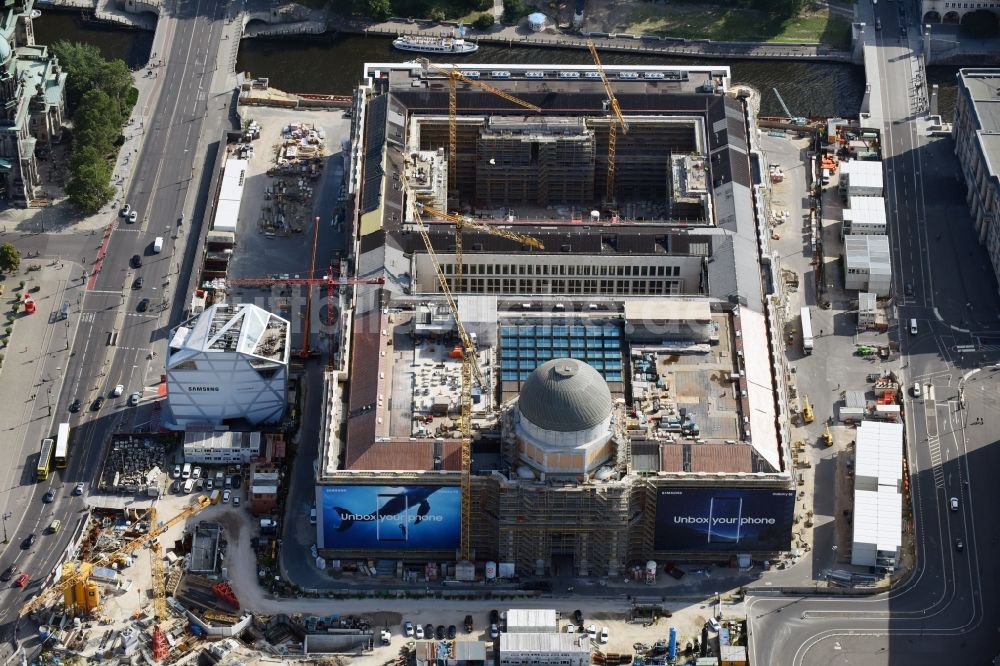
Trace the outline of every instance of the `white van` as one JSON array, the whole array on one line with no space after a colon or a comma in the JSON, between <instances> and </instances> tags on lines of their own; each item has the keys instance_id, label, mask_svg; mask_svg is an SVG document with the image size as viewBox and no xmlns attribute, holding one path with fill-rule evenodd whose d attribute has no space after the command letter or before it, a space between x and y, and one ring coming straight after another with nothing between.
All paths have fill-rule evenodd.
<instances>
[{"instance_id":1,"label":"white van","mask_svg":"<svg viewBox=\"0 0 1000 666\"><path fill-rule=\"evenodd\" d=\"M831 176L831 173L829 169L823 169L821 176L821 184L824 186L830 185L829 184Z\"/></svg>"},{"instance_id":2,"label":"white van","mask_svg":"<svg viewBox=\"0 0 1000 666\"><path fill-rule=\"evenodd\" d=\"M186 480L191 478L192 474L192 465L189 463L185 463L182 469L182 479Z\"/></svg>"},{"instance_id":3,"label":"white van","mask_svg":"<svg viewBox=\"0 0 1000 666\"><path fill-rule=\"evenodd\" d=\"M183 488L183 493L187 494L191 493L194 487L195 479L188 478L184 483Z\"/></svg>"},{"instance_id":4,"label":"white van","mask_svg":"<svg viewBox=\"0 0 1000 666\"><path fill-rule=\"evenodd\" d=\"M910 334L913 335L917 335L918 331L917 325L917 321L915 318L911 318L913 319L910 319Z\"/></svg>"},{"instance_id":5,"label":"white van","mask_svg":"<svg viewBox=\"0 0 1000 666\"><path fill-rule=\"evenodd\" d=\"M159 253L162 251L164 242L163 237L159 236L155 238L153 245L153 253Z\"/></svg>"}]
</instances>

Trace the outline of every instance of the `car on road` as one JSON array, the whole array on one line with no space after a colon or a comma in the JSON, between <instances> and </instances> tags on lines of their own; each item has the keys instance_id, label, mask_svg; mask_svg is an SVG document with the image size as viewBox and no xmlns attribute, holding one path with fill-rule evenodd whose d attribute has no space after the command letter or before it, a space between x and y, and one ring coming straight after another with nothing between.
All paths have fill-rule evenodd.
<instances>
[{"instance_id":1,"label":"car on road","mask_svg":"<svg viewBox=\"0 0 1000 666\"><path fill-rule=\"evenodd\" d=\"M140 268L142 265L142 260L140 254L134 254L131 259L131 266L134 268Z\"/></svg>"},{"instance_id":2,"label":"car on road","mask_svg":"<svg viewBox=\"0 0 1000 666\"><path fill-rule=\"evenodd\" d=\"M74 489L73 494L78 496L83 494L85 485L83 481L77 483Z\"/></svg>"},{"instance_id":3,"label":"car on road","mask_svg":"<svg viewBox=\"0 0 1000 666\"><path fill-rule=\"evenodd\" d=\"M955 541L955 546L956 550L960 552L964 550L964 543L962 539L958 537Z\"/></svg>"},{"instance_id":4,"label":"car on road","mask_svg":"<svg viewBox=\"0 0 1000 666\"><path fill-rule=\"evenodd\" d=\"M126 203L120 212L120 216L124 217L128 217L132 211L130 204Z\"/></svg>"},{"instance_id":5,"label":"car on road","mask_svg":"<svg viewBox=\"0 0 1000 666\"><path fill-rule=\"evenodd\" d=\"M435 636L437 640L443 640L445 637L445 633L446 629L444 625L437 625Z\"/></svg>"},{"instance_id":6,"label":"car on road","mask_svg":"<svg viewBox=\"0 0 1000 666\"><path fill-rule=\"evenodd\" d=\"M137 221L137 213L136 211L132 211L128 216L128 221L129 223L133 223Z\"/></svg>"},{"instance_id":7,"label":"car on road","mask_svg":"<svg viewBox=\"0 0 1000 666\"><path fill-rule=\"evenodd\" d=\"M28 549L32 547L37 537L35 533L31 533L23 540L22 545L22 549Z\"/></svg>"},{"instance_id":8,"label":"car on road","mask_svg":"<svg viewBox=\"0 0 1000 666\"><path fill-rule=\"evenodd\" d=\"M412 637L414 634L414 628L412 622L406 620L403 624L403 632L405 637Z\"/></svg>"},{"instance_id":9,"label":"car on road","mask_svg":"<svg viewBox=\"0 0 1000 666\"><path fill-rule=\"evenodd\" d=\"M904 292L905 296L913 296L913 289L912 284L908 283L906 283L904 287Z\"/></svg>"},{"instance_id":10,"label":"car on road","mask_svg":"<svg viewBox=\"0 0 1000 666\"><path fill-rule=\"evenodd\" d=\"M958 511L959 509L959 502L957 497L954 497L950 498L950 507L951 511Z\"/></svg>"},{"instance_id":11,"label":"car on road","mask_svg":"<svg viewBox=\"0 0 1000 666\"><path fill-rule=\"evenodd\" d=\"M447 629L447 639L455 639L457 634L457 629L455 625L449 625Z\"/></svg>"},{"instance_id":12,"label":"car on road","mask_svg":"<svg viewBox=\"0 0 1000 666\"><path fill-rule=\"evenodd\" d=\"M134 406L138 405L142 395L138 392L133 392L128 399L128 403L130 406Z\"/></svg>"},{"instance_id":13,"label":"car on road","mask_svg":"<svg viewBox=\"0 0 1000 666\"><path fill-rule=\"evenodd\" d=\"M82 405L80 399L76 399L69 405L69 411L75 413L80 411Z\"/></svg>"},{"instance_id":14,"label":"car on road","mask_svg":"<svg viewBox=\"0 0 1000 666\"><path fill-rule=\"evenodd\" d=\"M912 395L916 398L920 398L922 394L920 383L918 382L913 384L912 391Z\"/></svg>"},{"instance_id":15,"label":"car on road","mask_svg":"<svg viewBox=\"0 0 1000 666\"><path fill-rule=\"evenodd\" d=\"M237 497L233 497L232 504L233 508L239 508L240 504L240 496L235 496Z\"/></svg>"},{"instance_id":16,"label":"car on road","mask_svg":"<svg viewBox=\"0 0 1000 666\"><path fill-rule=\"evenodd\" d=\"M61 528L61 521L55 518L50 524L47 530L50 534L54 534L58 532Z\"/></svg>"},{"instance_id":17,"label":"car on road","mask_svg":"<svg viewBox=\"0 0 1000 666\"><path fill-rule=\"evenodd\" d=\"M102 396L98 396L93 402L91 406L91 410L96 412L100 410L105 402L105 398Z\"/></svg>"},{"instance_id":18,"label":"car on road","mask_svg":"<svg viewBox=\"0 0 1000 666\"><path fill-rule=\"evenodd\" d=\"M43 495L43 503L51 503L54 499L54 492L51 488Z\"/></svg>"},{"instance_id":19,"label":"car on road","mask_svg":"<svg viewBox=\"0 0 1000 666\"><path fill-rule=\"evenodd\" d=\"M222 499L222 503L229 503L229 502L231 498L231 491L227 489L223 492Z\"/></svg>"},{"instance_id":20,"label":"car on road","mask_svg":"<svg viewBox=\"0 0 1000 666\"><path fill-rule=\"evenodd\" d=\"M495 622L490 625L490 635L491 639L498 639L500 634L498 626Z\"/></svg>"},{"instance_id":21,"label":"car on road","mask_svg":"<svg viewBox=\"0 0 1000 666\"><path fill-rule=\"evenodd\" d=\"M150 301L148 298L144 298L137 304L137 312L146 312L148 309Z\"/></svg>"},{"instance_id":22,"label":"car on road","mask_svg":"<svg viewBox=\"0 0 1000 666\"><path fill-rule=\"evenodd\" d=\"M595 640L597 636L597 629L595 624L588 625L586 630L590 640Z\"/></svg>"},{"instance_id":23,"label":"car on road","mask_svg":"<svg viewBox=\"0 0 1000 666\"><path fill-rule=\"evenodd\" d=\"M415 629L415 635L416 639L420 640L424 639L425 634L424 633L424 627L418 624Z\"/></svg>"},{"instance_id":24,"label":"car on road","mask_svg":"<svg viewBox=\"0 0 1000 666\"><path fill-rule=\"evenodd\" d=\"M26 573L21 573L14 582L14 586L23 588L26 586L30 579L29 575Z\"/></svg>"},{"instance_id":25,"label":"car on road","mask_svg":"<svg viewBox=\"0 0 1000 666\"><path fill-rule=\"evenodd\" d=\"M132 288L136 290L141 289L144 284L144 278L141 276L137 276L133 282Z\"/></svg>"},{"instance_id":26,"label":"car on road","mask_svg":"<svg viewBox=\"0 0 1000 666\"><path fill-rule=\"evenodd\" d=\"M124 390L124 386L120 384L117 384L112 392L112 397L119 397L123 394Z\"/></svg>"},{"instance_id":27,"label":"car on road","mask_svg":"<svg viewBox=\"0 0 1000 666\"><path fill-rule=\"evenodd\" d=\"M9 581L17 570L15 566L12 565L5 570L0 575L0 581L5 582Z\"/></svg>"}]
</instances>

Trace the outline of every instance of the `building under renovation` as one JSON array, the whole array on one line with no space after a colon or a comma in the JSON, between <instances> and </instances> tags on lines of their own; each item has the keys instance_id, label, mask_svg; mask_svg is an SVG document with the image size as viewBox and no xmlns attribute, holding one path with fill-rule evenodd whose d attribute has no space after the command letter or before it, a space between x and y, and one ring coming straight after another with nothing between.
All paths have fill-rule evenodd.
<instances>
[{"instance_id":1,"label":"building under renovation","mask_svg":"<svg viewBox=\"0 0 1000 666\"><path fill-rule=\"evenodd\" d=\"M471 506L468 534L483 576L570 574L616 575L650 559L720 559L766 555L791 548L794 500L781 372L773 371L773 344L780 329L769 296L773 283L765 236L757 234L757 188L766 166L750 144L751 126L743 101L730 93L727 67L605 68L630 129L618 132L614 156L609 152L609 126L615 121L596 67L525 65L497 71L469 64L464 73L540 109L536 112L463 81L457 82L456 154L449 153L448 79L433 68L407 63L368 65L356 102L349 185L357 208L353 265L358 277L385 277L385 283L355 285L344 325L344 371L330 374L317 479L317 543L321 554L341 561L379 559L432 578L461 548L463 501ZM470 494L462 496L461 418L462 350L457 337L456 312L474 343ZM466 217L459 274L455 223L428 210L455 211ZM455 311L442 292L442 281L455 293ZM345 403L333 399L337 382L344 383Z\"/></svg>"}]
</instances>

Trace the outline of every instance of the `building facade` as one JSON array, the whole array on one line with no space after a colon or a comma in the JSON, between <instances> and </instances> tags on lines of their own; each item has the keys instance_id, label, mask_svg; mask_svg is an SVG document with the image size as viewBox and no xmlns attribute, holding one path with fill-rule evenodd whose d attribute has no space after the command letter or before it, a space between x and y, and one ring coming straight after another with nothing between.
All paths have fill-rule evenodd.
<instances>
[{"instance_id":1,"label":"building facade","mask_svg":"<svg viewBox=\"0 0 1000 666\"><path fill-rule=\"evenodd\" d=\"M49 53L47 47L35 44L33 29L33 0L3 0L0 18L0 197L16 205L29 206L38 197L41 180L37 157L44 157L62 137L65 109L65 76L55 56Z\"/></svg>"},{"instance_id":2,"label":"building facade","mask_svg":"<svg viewBox=\"0 0 1000 666\"><path fill-rule=\"evenodd\" d=\"M261 432L186 432L184 440L183 449L185 462L196 464L246 464L261 454Z\"/></svg>"},{"instance_id":3,"label":"building facade","mask_svg":"<svg viewBox=\"0 0 1000 666\"><path fill-rule=\"evenodd\" d=\"M1000 173L996 166L1000 157L1000 96L1000 69L961 69L958 75L958 93L953 128L955 147L967 190L966 198L980 243L985 245L996 276L1000 282L1000 229L998 225L998 212L1000 208Z\"/></svg>"},{"instance_id":4,"label":"building facade","mask_svg":"<svg viewBox=\"0 0 1000 666\"><path fill-rule=\"evenodd\" d=\"M922 23L927 24L945 23L950 24L960 24L966 14L980 10L990 11L1000 16L1000 3L995 0L921 0L921 9Z\"/></svg>"}]
</instances>

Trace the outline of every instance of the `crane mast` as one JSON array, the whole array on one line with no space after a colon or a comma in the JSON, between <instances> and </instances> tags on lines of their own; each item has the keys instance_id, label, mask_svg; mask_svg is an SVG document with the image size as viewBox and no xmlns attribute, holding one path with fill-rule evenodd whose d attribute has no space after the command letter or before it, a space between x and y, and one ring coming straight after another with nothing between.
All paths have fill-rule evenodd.
<instances>
[{"instance_id":1,"label":"crane mast","mask_svg":"<svg viewBox=\"0 0 1000 666\"><path fill-rule=\"evenodd\" d=\"M609 121L608 146L608 157L606 179L606 202L614 205L615 199L617 124L621 124L622 134L628 134L629 126L622 113L619 104L601 63L595 44L592 40L588 40L587 44L598 71L608 97L610 109L615 117Z\"/></svg>"}]
</instances>

